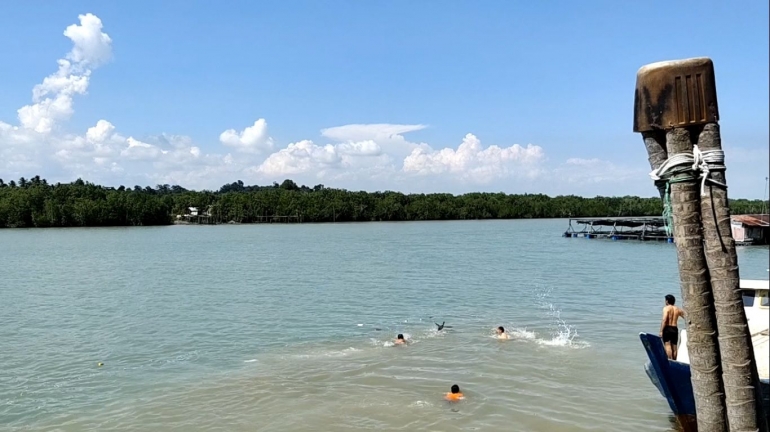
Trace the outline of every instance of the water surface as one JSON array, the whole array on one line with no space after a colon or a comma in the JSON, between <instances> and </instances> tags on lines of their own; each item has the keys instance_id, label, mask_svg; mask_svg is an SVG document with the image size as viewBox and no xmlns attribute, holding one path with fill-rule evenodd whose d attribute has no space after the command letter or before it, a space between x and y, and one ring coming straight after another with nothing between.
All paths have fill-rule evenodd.
<instances>
[{"instance_id":1,"label":"water surface","mask_svg":"<svg viewBox=\"0 0 770 432\"><path fill-rule=\"evenodd\" d=\"M666 431L672 429L667 405L642 370L646 356L637 336L640 331L657 332L664 294L679 294L675 247L669 244L561 238L566 220L524 220L303 225L182 226L147 228L3 230L0 239L0 428L12 430L101 431L302 431L393 430L416 431ZM768 248L739 248L743 278L767 278ZM465 391L466 401L451 406L440 398L456 382ZM515 339L503 343L490 337L497 324L509 328ZM390 346L395 334L404 332L413 343L405 348ZM438 333L433 322L445 322L453 328Z\"/></svg>"}]
</instances>

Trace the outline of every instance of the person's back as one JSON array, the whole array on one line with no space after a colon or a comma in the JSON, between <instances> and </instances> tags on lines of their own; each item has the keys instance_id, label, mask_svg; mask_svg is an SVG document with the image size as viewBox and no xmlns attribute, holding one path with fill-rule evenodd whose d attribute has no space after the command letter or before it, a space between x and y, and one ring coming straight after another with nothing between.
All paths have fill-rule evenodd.
<instances>
[{"instance_id":1,"label":"person's back","mask_svg":"<svg viewBox=\"0 0 770 432\"><path fill-rule=\"evenodd\" d=\"M406 341L403 335L404 334L398 334L396 339L394 342L395 344L400 345L405 345L406 343Z\"/></svg>"},{"instance_id":2,"label":"person's back","mask_svg":"<svg viewBox=\"0 0 770 432\"><path fill-rule=\"evenodd\" d=\"M684 318L685 314L683 310L675 306L675 297L669 294L665 296L665 305L663 309L663 314L661 324L660 336L663 342L668 357L673 360L676 360L678 352L678 322L679 318Z\"/></svg>"},{"instance_id":3,"label":"person's back","mask_svg":"<svg viewBox=\"0 0 770 432\"><path fill-rule=\"evenodd\" d=\"M678 327L678 322L679 318L683 317L684 313L682 309L674 305L668 305L663 307L663 312L665 325L673 327Z\"/></svg>"}]
</instances>

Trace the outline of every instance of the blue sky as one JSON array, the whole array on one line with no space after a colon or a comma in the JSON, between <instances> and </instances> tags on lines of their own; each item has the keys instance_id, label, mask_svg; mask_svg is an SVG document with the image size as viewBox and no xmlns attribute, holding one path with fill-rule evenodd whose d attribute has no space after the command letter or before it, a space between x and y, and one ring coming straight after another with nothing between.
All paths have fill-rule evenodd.
<instances>
[{"instance_id":1,"label":"blue sky","mask_svg":"<svg viewBox=\"0 0 770 432\"><path fill-rule=\"evenodd\" d=\"M731 197L762 197L768 172L768 2L747 1L736 7L724 2L512 1L465 2L347 1L215 2L211 1L55 2L32 1L9 3L0 16L0 45L6 67L0 68L0 131L0 178L39 175L64 182L81 177L106 184L178 183L188 187L215 188L225 182L268 183L290 177L303 183L362 189L465 192L477 190L592 195L655 195L641 138L632 131L633 93L637 68L655 61L701 56L714 59ZM32 100L32 89L58 70L56 61L67 56L74 42L62 33L88 12L97 17L109 39L109 59L76 66L75 75L88 77L87 90L71 92L71 102L46 130L23 123L17 109L43 102ZM103 121L100 133L87 133Z\"/></svg>"}]
</instances>

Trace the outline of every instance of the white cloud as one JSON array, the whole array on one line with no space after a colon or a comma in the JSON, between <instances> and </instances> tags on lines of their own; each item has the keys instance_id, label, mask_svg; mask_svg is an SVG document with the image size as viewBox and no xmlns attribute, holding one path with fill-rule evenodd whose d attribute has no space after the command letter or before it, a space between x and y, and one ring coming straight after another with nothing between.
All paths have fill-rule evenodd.
<instances>
[{"instance_id":1,"label":"white cloud","mask_svg":"<svg viewBox=\"0 0 770 432\"><path fill-rule=\"evenodd\" d=\"M368 171L380 169L390 164L390 158L382 153L378 144L372 141L364 141L355 143L329 144L319 146L309 140L303 140L289 145L267 157L253 172L266 178L277 179L292 175L309 174L307 178L324 179L331 179L361 175L365 176L373 173Z\"/></svg>"},{"instance_id":2,"label":"white cloud","mask_svg":"<svg viewBox=\"0 0 770 432\"><path fill-rule=\"evenodd\" d=\"M496 179L514 176L519 177L533 177L538 174L541 162L546 158L543 149L538 146L530 145L523 147L517 144L504 148L493 145L485 149L477 137L470 133L465 136L457 150L448 147L438 151L427 147L422 147L414 149L411 154L404 159L403 171L420 175L439 175L448 174L454 177L480 184L489 183Z\"/></svg>"},{"instance_id":3,"label":"white cloud","mask_svg":"<svg viewBox=\"0 0 770 432\"><path fill-rule=\"evenodd\" d=\"M336 142L351 143L370 141L377 143L384 152L391 155L395 158L401 159L410 153L413 149L418 148L421 144L408 141L403 135L410 132L420 131L428 127L421 124L392 124L382 123L380 124L352 124L322 129L321 132L322 136Z\"/></svg>"},{"instance_id":4,"label":"white cloud","mask_svg":"<svg viewBox=\"0 0 770 432\"><path fill-rule=\"evenodd\" d=\"M426 125L416 124L409 125L397 124L351 124L347 125L322 129L321 134L325 137L338 141L358 141L370 139L375 140L404 140L402 135L409 132L418 131L426 128Z\"/></svg>"},{"instance_id":5,"label":"white cloud","mask_svg":"<svg viewBox=\"0 0 770 432\"><path fill-rule=\"evenodd\" d=\"M102 32L102 23L100 19L91 13L83 15L79 15L80 25L72 24L65 29L64 34L73 41L74 47L66 57L76 63L85 66L96 67L110 60L112 54L111 49L111 39L106 33Z\"/></svg>"},{"instance_id":6,"label":"white cloud","mask_svg":"<svg viewBox=\"0 0 770 432\"><path fill-rule=\"evenodd\" d=\"M71 39L73 43L73 49L66 55L66 59L60 59L57 72L45 78L42 83L35 86L33 90L33 104L22 107L17 111L19 120L22 126L42 134L50 133L57 123L69 119L73 113L73 96L77 94L86 94L92 69L108 61L111 56L111 39L107 34L102 32L102 24L99 18L91 14L79 15L80 25L75 24L71 25L64 31L64 35Z\"/></svg>"},{"instance_id":7,"label":"white cloud","mask_svg":"<svg viewBox=\"0 0 770 432\"><path fill-rule=\"evenodd\" d=\"M162 150L156 146L142 142L131 137L127 138L128 147L121 151L121 156L135 160L143 160L156 159L158 156L167 152Z\"/></svg>"},{"instance_id":8,"label":"white cloud","mask_svg":"<svg viewBox=\"0 0 770 432\"><path fill-rule=\"evenodd\" d=\"M240 133L233 129L227 130L221 133L219 138L222 144L232 147L238 151L250 153L258 153L272 149L273 145L272 138L269 137L267 131L267 124L265 119L260 118L251 126L247 127Z\"/></svg>"},{"instance_id":9,"label":"white cloud","mask_svg":"<svg viewBox=\"0 0 770 432\"><path fill-rule=\"evenodd\" d=\"M109 136L111 136L115 129L115 127L109 122L105 120L99 120L95 126L88 129L86 135L87 139L92 142L102 142L106 141Z\"/></svg>"},{"instance_id":10,"label":"white cloud","mask_svg":"<svg viewBox=\"0 0 770 432\"><path fill-rule=\"evenodd\" d=\"M341 162L341 158L332 145L318 146L309 140L304 140L296 143L291 143L287 147L272 154L257 168L256 172L270 176L283 176L314 171L322 171L328 168L338 167Z\"/></svg>"},{"instance_id":11,"label":"white cloud","mask_svg":"<svg viewBox=\"0 0 770 432\"><path fill-rule=\"evenodd\" d=\"M194 188L212 188L238 178L248 181L265 183L291 177L296 181L310 183L320 179L340 187L384 189L415 185L414 176L445 186L458 179L469 184L488 184L497 179L535 175L544 157L542 149L538 146L482 147L477 138L470 133L457 149L434 150L426 144L408 141L403 134L426 129L423 124L352 124L323 129L320 135L331 143L317 144L310 140L301 140L276 151L265 120L261 118L242 130L227 129L218 137L223 146L236 152L238 156L206 152L189 137L176 135L149 137L122 136L111 122L101 119L81 135L65 133L55 127L73 114L73 96L87 92L92 70L111 59L111 39L103 30L98 16L80 15L80 24L69 26L63 33L73 41L73 48L59 63L58 70L33 89L33 104L19 109L19 127L0 122L0 169L14 176L30 176L29 170L64 181L77 177L110 184L131 184L175 183Z\"/></svg>"},{"instance_id":12,"label":"white cloud","mask_svg":"<svg viewBox=\"0 0 770 432\"><path fill-rule=\"evenodd\" d=\"M105 119L79 133L68 133L61 127L74 114L74 96L87 94L94 69L112 58L112 39L103 31L101 19L91 14L79 16L79 23L68 26L64 33L74 46L58 63L58 70L32 89L32 103L18 110L18 125L0 122L0 173L7 178L29 177L38 174L52 181L70 181L77 177L110 185L132 185L177 184L191 188L213 188L240 179L248 183L264 184L289 178L303 184L314 184L320 180L330 186L352 189L463 192L483 190L501 190L512 192L581 193L588 195L637 193L654 196L655 190L648 179L646 161L630 166L592 158L573 158L549 165L544 149L537 145L484 146L474 134L467 134L457 148L435 148L425 143L407 140L407 134L426 130L424 124L351 124L321 129L320 141L300 140L278 149L269 134L266 119L260 118L242 130L228 129L220 134L218 143L197 143L190 137L182 135L143 136L123 134L116 125ZM766 172L767 149L729 149L728 160L757 165L758 172ZM744 177L747 191L755 180ZM764 185L761 177L757 182L758 196Z\"/></svg>"},{"instance_id":13,"label":"white cloud","mask_svg":"<svg viewBox=\"0 0 770 432\"><path fill-rule=\"evenodd\" d=\"M375 142L371 140L364 140L366 141L344 143L334 146L337 152L344 155L359 156L378 156L383 153L381 147Z\"/></svg>"}]
</instances>

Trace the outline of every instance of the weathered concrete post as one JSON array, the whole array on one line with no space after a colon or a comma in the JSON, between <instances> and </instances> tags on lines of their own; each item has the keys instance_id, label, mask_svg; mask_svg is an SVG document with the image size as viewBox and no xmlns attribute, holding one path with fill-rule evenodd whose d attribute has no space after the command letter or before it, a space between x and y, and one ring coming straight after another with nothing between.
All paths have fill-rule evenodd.
<instances>
[{"instance_id":1,"label":"weathered concrete post","mask_svg":"<svg viewBox=\"0 0 770 432\"><path fill-rule=\"evenodd\" d=\"M703 152L704 162L710 169L702 171L703 180L701 194L701 217L704 229L705 251L714 296L728 419L730 431L768 431L767 422L762 403L762 397L753 345L740 290L740 281L735 242L732 235L724 162L719 125L715 122L706 124L698 136L698 148Z\"/></svg>"},{"instance_id":2,"label":"weathered concrete post","mask_svg":"<svg viewBox=\"0 0 770 432\"><path fill-rule=\"evenodd\" d=\"M677 251L683 305L688 318L688 350L690 358L691 377L697 414L697 428L699 432L727 432L724 395L721 373L714 306L702 240L700 216L700 186L696 177L684 167L667 174L665 180L669 180L674 229L674 239ZM634 131L644 133L651 166L659 169L663 163L656 167L652 165L661 159L661 155L652 153L658 150L648 142L665 129L667 158L692 154L693 147L689 131L672 122L670 118L676 118L677 110L675 87L681 79L682 62L662 62L644 66L638 71L635 96ZM691 428L692 419L678 419L684 428Z\"/></svg>"}]
</instances>

